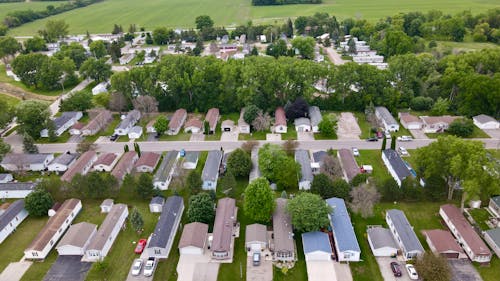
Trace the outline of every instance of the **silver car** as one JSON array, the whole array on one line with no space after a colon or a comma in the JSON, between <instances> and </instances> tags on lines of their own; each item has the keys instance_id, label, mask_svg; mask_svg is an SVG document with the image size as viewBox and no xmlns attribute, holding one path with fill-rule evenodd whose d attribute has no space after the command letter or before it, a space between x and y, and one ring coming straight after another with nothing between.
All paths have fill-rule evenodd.
<instances>
[{"instance_id":1,"label":"silver car","mask_svg":"<svg viewBox=\"0 0 500 281\"><path fill-rule=\"evenodd\" d=\"M146 262L144 269L144 273L143 271L144 276L148 277L153 275L154 270L156 261L154 257L150 257Z\"/></svg>"}]
</instances>

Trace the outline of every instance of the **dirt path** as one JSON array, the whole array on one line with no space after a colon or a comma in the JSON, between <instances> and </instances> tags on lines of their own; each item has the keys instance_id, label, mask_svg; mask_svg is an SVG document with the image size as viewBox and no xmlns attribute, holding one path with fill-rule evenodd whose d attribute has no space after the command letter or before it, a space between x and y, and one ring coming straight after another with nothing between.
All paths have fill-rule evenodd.
<instances>
[{"instance_id":1,"label":"dirt path","mask_svg":"<svg viewBox=\"0 0 500 281\"><path fill-rule=\"evenodd\" d=\"M59 96L48 96L36 94L29 92L26 91L20 88L4 82L0 82L0 92L10 96L15 97L21 99L30 100L32 99L37 100L48 101L52 101L56 100Z\"/></svg>"}]
</instances>

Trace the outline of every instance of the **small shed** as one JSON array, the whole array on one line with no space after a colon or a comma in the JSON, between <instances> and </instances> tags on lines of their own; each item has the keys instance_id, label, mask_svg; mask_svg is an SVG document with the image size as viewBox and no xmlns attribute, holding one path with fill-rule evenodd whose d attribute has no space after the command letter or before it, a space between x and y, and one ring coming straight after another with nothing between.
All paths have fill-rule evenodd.
<instances>
[{"instance_id":1,"label":"small shed","mask_svg":"<svg viewBox=\"0 0 500 281\"><path fill-rule=\"evenodd\" d=\"M386 228L380 227L370 227L367 231L368 241L371 249L375 257L384 257L395 256L397 255L398 247L393 238L390 230Z\"/></svg>"},{"instance_id":2,"label":"small shed","mask_svg":"<svg viewBox=\"0 0 500 281\"><path fill-rule=\"evenodd\" d=\"M161 213L162 211L163 206L165 202L165 200L163 197L159 196L156 196L152 198L150 202L149 207L151 213Z\"/></svg>"},{"instance_id":3,"label":"small shed","mask_svg":"<svg viewBox=\"0 0 500 281\"><path fill-rule=\"evenodd\" d=\"M185 154L183 163L182 165L183 169L186 169L191 170L196 169L199 158L199 151L189 151Z\"/></svg>"},{"instance_id":4,"label":"small shed","mask_svg":"<svg viewBox=\"0 0 500 281\"><path fill-rule=\"evenodd\" d=\"M310 132L311 130L311 122L309 118L302 117L300 118L295 119L294 124L297 132Z\"/></svg>"},{"instance_id":5,"label":"small shed","mask_svg":"<svg viewBox=\"0 0 500 281\"><path fill-rule=\"evenodd\" d=\"M246 250L248 255L252 255L254 253L259 253L263 251L268 247L268 243L267 230L266 226L261 224L252 224L246 226L245 235L245 244Z\"/></svg>"},{"instance_id":6,"label":"small shed","mask_svg":"<svg viewBox=\"0 0 500 281\"><path fill-rule=\"evenodd\" d=\"M101 213L109 213L114 203L113 199L106 199L101 203L100 207L101 209Z\"/></svg>"},{"instance_id":7,"label":"small shed","mask_svg":"<svg viewBox=\"0 0 500 281\"><path fill-rule=\"evenodd\" d=\"M500 128L500 123L494 118L490 116L483 114L479 114L481 115L474 116L473 119L473 123L478 127L481 129L496 129Z\"/></svg>"},{"instance_id":8,"label":"small shed","mask_svg":"<svg viewBox=\"0 0 500 281\"><path fill-rule=\"evenodd\" d=\"M198 222L194 222L185 225L180 239L178 248L181 255L203 255L207 240L208 229L208 225L203 223Z\"/></svg>"}]
</instances>

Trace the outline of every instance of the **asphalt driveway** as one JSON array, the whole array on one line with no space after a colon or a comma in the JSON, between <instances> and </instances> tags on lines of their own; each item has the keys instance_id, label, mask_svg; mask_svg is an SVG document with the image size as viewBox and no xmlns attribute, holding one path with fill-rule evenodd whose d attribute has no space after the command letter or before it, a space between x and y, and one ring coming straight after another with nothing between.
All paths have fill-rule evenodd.
<instances>
[{"instance_id":1,"label":"asphalt driveway","mask_svg":"<svg viewBox=\"0 0 500 281\"><path fill-rule=\"evenodd\" d=\"M465 259L460 259L458 260L448 260L448 262L451 268L452 276L452 281L482 281L482 279L477 271L469 260Z\"/></svg>"},{"instance_id":2,"label":"asphalt driveway","mask_svg":"<svg viewBox=\"0 0 500 281\"><path fill-rule=\"evenodd\" d=\"M46 281L81 281L85 280L85 278L92 264L93 263L87 262L80 262L82 256L58 256L56 261L45 276L43 280Z\"/></svg>"},{"instance_id":3,"label":"asphalt driveway","mask_svg":"<svg viewBox=\"0 0 500 281\"><path fill-rule=\"evenodd\" d=\"M247 259L247 263L246 280L249 281L272 281L273 279L273 268L272 261L270 260L266 260L265 257L262 257L261 262L259 266L254 266L253 263L253 257L248 255Z\"/></svg>"}]
</instances>

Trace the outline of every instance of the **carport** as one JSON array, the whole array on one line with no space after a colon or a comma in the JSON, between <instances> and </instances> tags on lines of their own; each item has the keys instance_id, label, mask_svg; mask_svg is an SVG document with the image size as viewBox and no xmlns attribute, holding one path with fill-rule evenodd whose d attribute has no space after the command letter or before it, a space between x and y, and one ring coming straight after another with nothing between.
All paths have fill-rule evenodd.
<instances>
[{"instance_id":1,"label":"carport","mask_svg":"<svg viewBox=\"0 0 500 281\"><path fill-rule=\"evenodd\" d=\"M73 281L84 280L92 264L88 262L81 262L82 256L77 256L65 255L63 256L59 256L48 272L45 276L43 280L46 281L65 281L69 280Z\"/></svg>"}]
</instances>

